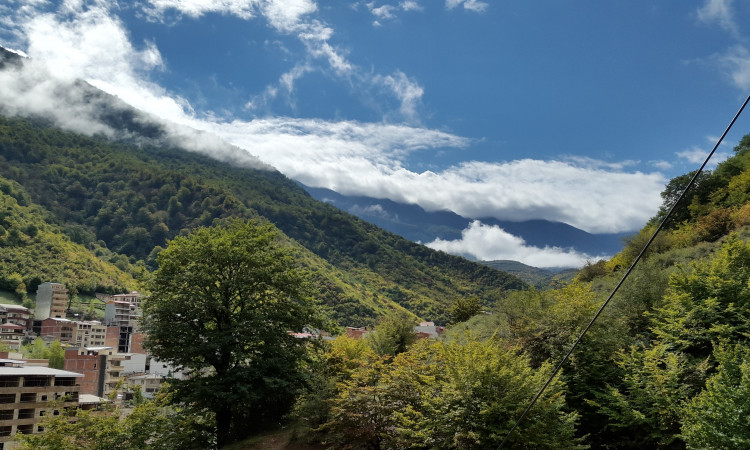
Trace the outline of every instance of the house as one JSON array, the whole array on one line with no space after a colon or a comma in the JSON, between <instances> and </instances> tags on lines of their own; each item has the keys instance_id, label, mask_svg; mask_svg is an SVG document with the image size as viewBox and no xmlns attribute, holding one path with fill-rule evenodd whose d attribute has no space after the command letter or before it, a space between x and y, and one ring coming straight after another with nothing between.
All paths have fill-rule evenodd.
<instances>
[{"instance_id":1,"label":"house","mask_svg":"<svg viewBox=\"0 0 750 450\"><path fill-rule=\"evenodd\" d=\"M420 325L414 327L414 332L422 338L435 338L443 334L445 327L435 325L434 322L421 322Z\"/></svg>"},{"instance_id":2,"label":"house","mask_svg":"<svg viewBox=\"0 0 750 450\"><path fill-rule=\"evenodd\" d=\"M48 414L57 415L63 413L65 409L77 407L79 398L80 388L77 381L82 375L78 373L37 366L28 366L22 361L7 359L0 359L0 448L12 448L15 433L30 434L43 432L43 427L39 424L43 417ZM58 404L50 404L55 400L61 400Z\"/></svg>"},{"instance_id":3,"label":"house","mask_svg":"<svg viewBox=\"0 0 750 450\"><path fill-rule=\"evenodd\" d=\"M366 327L357 328L353 327L346 327L345 333L347 337L355 339L360 339L364 336L370 332Z\"/></svg>"},{"instance_id":4,"label":"house","mask_svg":"<svg viewBox=\"0 0 750 450\"><path fill-rule=\"evenodd\" d=\"M129 387L136 386L140 387L143 397L149 399L153 399L155 395L161 388L165 379L164 375L153 373L146 373L144 374L134 374L126 377L126 383Z\"/></svg>"}]
</instances>

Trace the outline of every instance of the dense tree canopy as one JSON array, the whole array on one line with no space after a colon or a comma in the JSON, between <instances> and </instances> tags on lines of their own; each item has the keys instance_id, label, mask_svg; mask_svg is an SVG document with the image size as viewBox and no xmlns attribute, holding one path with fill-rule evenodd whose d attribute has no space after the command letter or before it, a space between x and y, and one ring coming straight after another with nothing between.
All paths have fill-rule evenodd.
<instances>
[{"instance_id":1,"label":"dense tree canopy","mask_svg":"<svg viewBox=\"0 0 750 450\"><path fill-rule=\"evenodd\" d=\"M291 404L302 382L303 372L300 366L305 354L307 342L287 333L320 323L305 274L295 268L288 251L278 241L278 234L270 224L234 220L221 226L197 229L189 235L176 238L158 256L159 267L151 284L151 296L144 304L145 328L148 332L148 348L157 359L169 362L191 374L188 379L174 382L175 400L213 410L216 416L218 444L224 444L257 428L279 419ZM242 423L243 417L253 417L250 424Z\"/></svg>"}]
</instances>

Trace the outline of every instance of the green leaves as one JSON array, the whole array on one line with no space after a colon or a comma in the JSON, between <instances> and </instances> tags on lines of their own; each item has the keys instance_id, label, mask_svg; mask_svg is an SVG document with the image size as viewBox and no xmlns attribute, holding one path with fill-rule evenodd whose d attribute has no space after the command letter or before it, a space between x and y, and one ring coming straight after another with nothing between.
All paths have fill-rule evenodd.
<instances>
[{"instance_id":1,"label":"green leaves","mask_svg":"<svg viewBox=\"0 0 750 450\"><path fill-rule=\"evenodd\" d=\"M148 334L147 346L154 356L190 373L189 379L173 381L175 400L196 405L214 411L217 418L217 436L220 446L274 422L287 412L303 382L302 364L306 357L307 342L289 335L289 331L301 331L303 327L321 325L307 278L295 267L288 250L281 245L275 228L267 223L233 220L215 228L200 228L188 235L175 238L157 257L159 265L150 285L152 294L144 303L144 327ZM244 416L253 416L252 426L240 425Z\"/></svg>"},{"instance_id":2,"label":"green leaves","mask_svg":"<svg viewBox=\"0 0 750 450\"><path fill-rule=\"evenodd\" d=\"M350 377L339 382L337 395L330 399L331 409L330 420L320 428L326 432L328 442L343 446L352 441L364 445L379 443L386 448L493 448L499 444L549 375L552 368L546 365L539 370L532 369L527 358L517 353L517 349L492 341L481 342L469 336L460 342L442 343L427 339L421 340L386 364L377 359L369 360L354 370ZM511 448L578 448L578 440L574 438L577 414L564 412L564 384L557 378L531 412L530 416L510 438Z\"/></svg>"}]
</instances>

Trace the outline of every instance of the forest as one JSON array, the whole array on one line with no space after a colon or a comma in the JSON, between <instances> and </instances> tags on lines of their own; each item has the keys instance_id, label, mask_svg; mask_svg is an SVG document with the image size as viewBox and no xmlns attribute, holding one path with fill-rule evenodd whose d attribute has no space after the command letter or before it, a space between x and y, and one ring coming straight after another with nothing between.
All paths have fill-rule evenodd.
<instances>
[{"instance_id":1,"label":"forest","mask_svg":"<svg viewBox=\"0 0 750 450\"><path fill-rule=\"evenodd\" d=\"M89 137L59 130L40 120L0 118L0 179L14 195L36 210L61 240L75 244L81 253L90 252L136 280L127 286L111 277L111 282L101 285L109 290L136 289L148 272L155 269L156 256L168 240L197 227L206 226L228 217L263 218L280 229L299 252L298 256L319 282L321 297L341 325L359 326L373 323L376 317L388 312L408 312L424 319L445 322L449 305L455 298L480 293L488 305L506 290L523 288L525 284L516 277L475 262L429 249L382 230L324 203L314 200L297 184L275 171L238 167L181 149L130 143L116 143L102 137ZM98 284L66 276L59 280L80 292L92 294ZM20 274L28 291L33 293L38 278L47 272L30 271ZM9 286L17 281L16 277L0 282ZM40 259L39 265L52 260Z\"/></svg>"}]
</instances>

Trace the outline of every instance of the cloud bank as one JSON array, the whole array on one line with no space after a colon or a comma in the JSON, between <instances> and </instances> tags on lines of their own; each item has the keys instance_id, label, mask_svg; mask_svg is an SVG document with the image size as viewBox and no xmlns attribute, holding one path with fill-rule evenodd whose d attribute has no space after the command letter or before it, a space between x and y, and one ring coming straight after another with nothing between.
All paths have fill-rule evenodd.
<instances>
[{"instance_id":1,"label":"cloud bank","mask_svg":"<svg viewBox=\"0 0 750 450\"><path fill-rule=\"evenodd\" d=\"M569 249L564 249L557 247L547 247L541 248L527 245L523 239L505 232L501 227L484 225L479 221L473 221L467 229L463 231L461 239L450 241L439 239L426 244L428 247L448 253L460 255L482 261L505 260L511 260L518 261L531 266L543 268L557 268L582 267L586 262L610 257L606 255L592 256Z\"/></svg>"}]
</instances>

